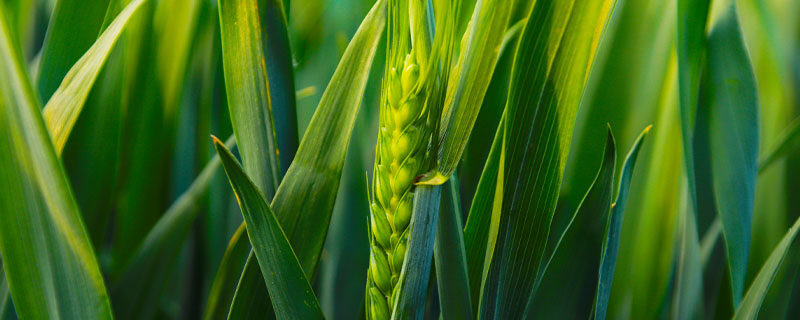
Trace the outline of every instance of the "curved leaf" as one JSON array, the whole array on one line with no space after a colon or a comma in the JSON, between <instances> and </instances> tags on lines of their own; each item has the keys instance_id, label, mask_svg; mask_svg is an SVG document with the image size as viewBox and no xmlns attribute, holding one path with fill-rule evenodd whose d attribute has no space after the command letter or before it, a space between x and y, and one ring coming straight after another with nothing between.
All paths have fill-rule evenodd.
<instances>
[{"instance_id":1,"label":"curved leaf","mask_svg":"<svg viewBox=\"0 0 800 320\"><path fill-rule=\"evenodd\" d=\"M2 4L0 4L0 80L0 132L0 183L3 194L0 200L0 248L5 274L16 311L20 318L31 319L51 318L98 319L112 319L112 312L102 276L95 255L65 174L47 133L40 111L40 104L29 82L19 54L20 50L15 48Z\"/></svg>"},{"instance_id":2,"label":"curved leaf","mask_svg":"<svg viewBox=\"0 0 800 320\"><path fill-rule=\"evenodd\" d=\"M708 58L705 76L701 89L701 97L698 107L697 130L708 130L711 173L715 204L721 219L726 247L732 287L734 309L743 295L750 244L756 180L758 169L759 127L759 109L755 79L739 28L734 2L725 14L712 29L708 41Z\"/></svg>"},{"instance_id":3,"label":"curved leaf","mask_svg":"<svg viewBox=\"0 0 800 320\"><path fill-rule=\"evenodd\" d=\"M539 272L557 199L578 105L598 43L614 1L579 1L536 2L523 29L513 69L505 119L504 150L504 176L514 178L503 181L502 209L497 240L482 294L480 309L481 317L502 318L517 316L522 313L535 292L535 284L541 276Z\"/></svg>"},{"instance_id":4,"label":"curved leaf","mask_svg":"<svg viewBox=\"0 0 800 320\"><path fill-rule=\"evenodd\" d=\"M272 206L307 276L311 276L314 272L328 227L357 111L360 104L374 56L386 22L386 0L379 0L373 7L351 41L322 97L320 102L302 140L296 156L277 192ZM251 260L245 267L237 292L266 292L257 270L257 265ZM240 272L227 265L246 260L244 256L226 252L222 265L213 286L221 288L226 286L217 282L230 280L236 276L220 272ZM232 309L251 304L245 300L265 301L266 297L257 295L235 295ZM230 298L211 296L208 303L225 303ZM242 237L229 244L228 251L234 251L241 241L248 241ZM208 306L206 310L222 310L223 306ZM219 290L222 295L229 290Z\"/></svg>"},{"instance_id":5,"label":"curved leaf","mask_svg":"<svg viewBox=\"0 0 800 320\"><path fill-rule=\"evenodd\" d=\"M96 41L98 35L101 31L109 4L114 2L107 0L88 1L78 0L62 0L56 2L42 47L41 59L36 80L36 87L42 100L49 100L60 85L68 72L79 59Z\"/></svg>"},{"instance_id":6,"label":"curved leaf","mask_svg":"<svg viewBox=\"0 0 800 320\"><path fill-rule=\"evenodd\" d=\"M779 270L782 263L794 241L795 236L800 228L800 218L794 224L787 232L772 252L767 260L761 268L757 276L753 279L752 283L743 298L733 318L736 319L756 319L759 311L772 282Z\"/></svg>"},{"instance_id":7,"label":"curved leaf","mask_svg":"<svg viewBox=\"0 0 800 320\"><path fill-rule=\"evenodd\" d=\"M218 139L214 138L215 147L235 192L245 220L246 229L265 282L269 284L267 288L277 317L283 319L323 319L319 304L283 230L265 198L256 185L250 180L229 150Z\"/></svg>"},{"instance_id":8,"label":"curved leaf","mask_svg":"<svg viewBox=\"0 0 800 320\"><path fill-rule=\"evenodd\" d=\"M119 14L97 40L73 66L66 75L58 88L52 95L43 111L45 121L53 141L56 151L60 155L75 124L92 87L116 42L130 18L141 6L144 0L134 0Z\"/></svg>"},{"instance_id":9,"label":"curved leaf","mask_svg":"<svg viewBox=\"0 0 800 320\"><path fill-rule=\"evenodd\" d=\"M582 319L591 317L600 271L603 249L612 208L612 200L616 161L616 149L614 139L609 126L604 154L601 165L595 179L558 242L552 258L548 259L542 271L544 275L538 289L526 308L524 318L536 317L549 318Z\"/></svg>"},{"instance_id":10,"label":"curved leaf","mask_svg":"<svg viewBox=\"0 0 800 320\"><path fill-rule=\"evenodd\" d=\"M603 251L601 259L597 289L594 308L594 318L598 320L604 320L606 316L611 290L620 242L625 209L635 165L642 145L652 126L647 126L639 136L625 158L620 179L617 196L614 202L611 206L611 214L606 235L604 239Z\"/></svg>"}]
</instances>

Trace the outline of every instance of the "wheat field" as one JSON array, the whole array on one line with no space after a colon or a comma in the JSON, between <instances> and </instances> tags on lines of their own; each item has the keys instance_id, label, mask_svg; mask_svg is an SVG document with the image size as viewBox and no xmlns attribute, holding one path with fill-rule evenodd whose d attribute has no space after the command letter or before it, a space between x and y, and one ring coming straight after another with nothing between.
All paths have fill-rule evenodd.
<instances>
[{"instance_id":1,"label":"wheat field","mask_svg":"<svg viewBox=\"0 0 800 320\"><path fill-rule=\"evenodd\" d=\"M800 63L800 0L0 0L0 319L340 319L796 319L800 313Z\"/></svg>"}]
</instances>

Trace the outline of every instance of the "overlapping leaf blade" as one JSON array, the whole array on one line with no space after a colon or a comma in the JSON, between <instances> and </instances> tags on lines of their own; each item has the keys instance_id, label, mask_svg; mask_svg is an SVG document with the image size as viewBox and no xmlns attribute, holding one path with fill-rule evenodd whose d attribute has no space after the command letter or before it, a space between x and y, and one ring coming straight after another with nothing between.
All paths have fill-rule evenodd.
<instances>
[{"instance_id":1,"label":"overlapping leaf blade","mask_svg":"<svg viewBox=\"0 0 800 320\"><path fill-rule=\"evenodd\" d=\"M612 205L609 226L604 241L603 249L600 266L594 309L594 318L598 320L605 320L608 307L617 259L622 230L625 209L635 166L637 160L643 143L651 128L649 125L639 136L624 160L616 199Z\"/></svg>"},{"instance_id":2,"label":"overlapping leaf blade","mask_svg":"<svg viewBox=\"0 0 800 320\"><path fill-rule=\"evenodd\" d=\"M441 313L443 318L452 319L472 319L473 315L465 250L462 217L460 206L457 179L451 178L444 186L444 190L434 246L434 255Z\"/></svg>"},{"instance_id":3,"label":"overlapping leaf blade","mask_svg":"<svg viewBox=\"0 0 800 320\"><path fill-rule=\"evenodd\" d=\"M269 284L267 288L277 317L283 319L319 319L323 318L318 302L304 273L275 215L264 196L244 172L230 151L226 149L221 141L215 139L214 143L224 168L234 189L245 220L247 233L260 266L261 272L265 282Z\"/></svg>"},{"instance_id":4,"label":"overlapping leaf blade","mask_svg":"<svg viewBox=\"0 0 800 320\"><path fill-rule=\"evenodd\" d=\"M306 131L295 158L277 192L272 206L307 276L313 275L327 229L334 203L348 144L369 71L386 22L386 1L378 0L364 20L350 43L335 72ZM245 267L238 292L266 292L259 273L253 271L259 269L252 259ZM244 260L243 256L228 253L222 263L220 272L239 272L228 265ZM231 309L250 304L243 300L265 299L265 296L236 294ZM217 282L231 279L231 275L218 274L214 286L222 288L226 285ZM229 251L237 247L239 242L248 240L241 237L228 246ZM230 298L211 296L209 300L224 303ZM206 310L223 310L222 306L208 306ZM230 291L220 290L222 294Z\"/></svg>"},{"instance_id":5,"label":"overlapping leaf blade","mask_svg":"<svg viewBox=\"0 0 800 320\"><path fill-rule=\"evenodd\" d=\"M540 288L535 291L534 298L525 311L525 317L539 316L546 318L562 317L569 319L591 318L594 300L599 279L603 245L611 213L616 161L616 148L613 136L609 128L607 136L606 146L599 171L575 214L571 218L566 230L559 240L552 258L547 260Z\"/></svg>"},{"instance_id":6,"label":"overlapping leaf blade","mask_svg":"<svg viewBox=\"0 0 800 320\"><path fill-rule=\"evenodd\" d=\"M515 178L503 181L502 213L497 241L484 287L480 308L482 317L507 317L521 314L532 297L539 274L540 267L557 198L578 104L599 40L614 1L560 1L556 2L536 2L521 36L516 58L506 112L506 131L504 136L505 158L504 176Z\"/></svg>"},{"instance_id":7,"label":"overlapping leaf blade","mask_svg":"<svg viewBox=\"0 0 800 320\"><path fill-rule=\"evenodd\" d=\"M141 245L134 254L130 263L120 279L113 287L112 294L115 309L119 318L151 317L155 311L157 303L171 273L173 265L197 215L200 201L207 190L213 175L220 169L220 161L219 156L214 156L191 185L170 207L163 215L147 235ZM226 140L226 147L231 148L235 140L232 136Z\"/></svg>"},{"instance_id":8,"label":"overlapping leaf blade","mask_svg":"<svg viewBox=\"0 0 800 320\"><path fill-rule=\"evenodd\" d=\"M767 294L769 288L790 248L793 244L798 231L800 228L800 218L794 224L787 232L775 248L750 285L734 315L733 319L756 319L762 304Z\"/></svg>"},{"instance_id":9,"label":"overlapping leaf blade","mask_svg":"<svg viewBox=\"0 0 800 320\"><path fill-rule=\"evenodd\" d=\"M708 41L708 59L702 84L696 122L697 130L707 130L709 139L709 152L714 198L722 223L732 287L734 309L742 297L749 253L756 181L758 168L759 132L759 108L755 80L738 23L735 4L732 4L722 18L718 20L712 29Z\"/></svg>"},{"instance_id":10,"label":"overlapping leaf blade","mask_svg":"<svg viewBox=\"0 0 800 320\"><path fill-rule=\"evenodd\" d=\"M3 265L17 314L23 318L45 318L112 319L111 309L99 266L63 169L49 138L40 111L40 104L29 82L7 22L2 4L0 4L0 79L0 140L0 159L0 182L4 195L0 200L0 219L4 221L0 226L0 253L3 257Z\"/></svg>"},{"instance_id":11,"label":"overlapping leaf blade","mask_svg":"<svg viewBox=\"0 0 800 320\"><path fill-rule=\"evenodd\" d=\"M75 64L66 75L58 88L52 95L43 111L45 120L57 153L61 153L74 125L78 118L90 91L113 47L131 16L140 8L144 0L135 0L130 3L114 20L97 40Z\"/></svg>"},{"instance_id":12,"label":"overlapping leaf blade","mask_svg":"<svg viewBox=\"0 0 800 320\"><path fill-rule=\"evenodd\" d=\"M36 79L36 88L42 100L47 101L59 87L68 72L79 59L95 42L103 24L110 1L102 0L88 2L80 0L57 1L50 20L42 49L42 56Z\"/></svg>"},{"instance_id":13,"label":"overlapping leaf blade","mask_svg":"<svg viewBox=\"0 0 800 320\"><path fill-rule=\"evenodd\" d=\"M221 30L224 74L229 110L237 143L241 154L245 170L263 193L271 200L279 183L280 173L271 107L270 95L262 45L261 25L258 11L253 9L258 7L257 0L236 1L228 0L219 0L219 11Z\"/></svg>"}]
</instances>

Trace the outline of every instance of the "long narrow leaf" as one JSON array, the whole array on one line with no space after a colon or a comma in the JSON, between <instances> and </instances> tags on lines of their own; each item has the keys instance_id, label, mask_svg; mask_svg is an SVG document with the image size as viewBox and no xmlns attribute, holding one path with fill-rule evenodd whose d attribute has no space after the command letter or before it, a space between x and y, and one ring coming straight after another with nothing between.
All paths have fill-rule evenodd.
<instances>
[{"instance_id":1,"label":"long narrow leaf","mask_svg":"<svg viewBox=\"0 0 800 320\"><path fill-rule=\"evenodd\" d=\"M467 144L469 136L477 119L484 96L489 85L498 59L511 12L513 1L495 0L484 0L476 2L470 25L466 32L460 55L454 70L454 76L451 83L448 87L445 103L445 108L442 118L437 170L444 177L449 177L455 169Z\"/></svg>"},{"instance_id":2,"label":"long narrow leaf","mask_svg":"<svg viewBox=\"0 0 800 320\"><path fill-rule=\"evenodd\" d=\"M214 174L220 169L220 156L214 156L209 162L190 186L170 207L161 217L136 251L130 263L119 281L113 286L112 293L115 310L119 318L150 318L156 310L157 303L171 273L173 265L197 215L199 202L206 192ZM235 141L232 135L225 143L228 148L232 147Z\"/></svg>"},{"instance_id":3,"label":"long narrow leaf","mask_svg":"<svg viewBox=\"0 0 800 320\"><path fill-rule=\"evenodd\" d=\"M510 178L503 181L502 212L497 241L482 294L480 309L482 317L503 318L521 314L533 295L537 281L551 221L555 207L578 105L600 37L610 13L614 1L579 1L536 2L527 21L517 51L505 119L506 130L504 136L505 159L504 176Z\"/></svg>"},{"instance_id":4,"label":"long narrow leaf","mask_svg":"<svg viewBox=\"0 0 800 320\"><path fill-rule=\"evenodd\" d=\"M262 38L260 21L258 11L253 9L258 8L257 0L236 1L232 0L219 0L219 12L221 29L223 62L225 83L231 120L245 170L264 194L271 200L279 183L280 174L271 108L270 94L262 49Z\"/></svg>"},{"instance_id":5,"label":"long narrow leaf","mask_svg":"<svg viewBox=\"0 0 800 320\"><path fill-rule=\"evenodd\" d=\"M260 266L261 272L268 289L277 317L283 319L323 319L319 304L283 230L265 198L256 185L250 180L229 150L218 139L214 138L215 147L235 192L245 220L247 233Z\"/></svg>"},{"instance_id":6,"label":"long narrow leaf","mask_svg":"<svg viewBox=\"0 0 800 320\"><path fill-rule=\"evenodd\" d=\"M92 46L75 64L65 76L64 80L49 100L43 112L45 121L57 153L61 153L74 125L78 118L91 89L111 51L130 18L141 6L144 0L134 0L120 13Z\"/></svg>"},{"instance_id":7,"label":"long narrow leaf","mask_svg":"<svg viewBox=\"0 0 800 320\"><path fill-rule=\"evenodd\" d=\"M787 232L772 252L767 260L761 268L758 274L752 282L735 313L734 319L756 319L759 311L773 280L780 269L782 263L794 241L795 236L800 228L800 218L794 224Z\"/></svg>"},{"instance_id":8,"label":"long narrow leaf","mask_svg":"<svg viewBox=\"0 0 800 320\"><path fill-rule=\"evenodd\" d=\"M96 40L103 24L110 1L106 0L100 0L87 2L82 0L65 0L57 1L50 20L42 49L42 55L36 82L36 87L42 100L49 100L62 82L68 72L78 60Z\"/></svg>"},{"instance_id":9,"label":"long narrow leaf","mask_svg":"<svg viewBox=\"0 0 800 320\"><path fill-rule=\"evenodd\" d=\"M355 118L366 84L373 59L386 22L386 1L378 0L364 20L346 50L325 92L301 142L298 152L276 194L272 206L307 276L313 275L328 227ZM257 272L248 272L248 270L257 270L258 266L251 262L246 264L238 290L240 292L255 292L242 287L264 288L263 281L252 276L261 277ZM248 305L243 300L267 298L262 296L236 294L232 308L237 308L237 304ZM222 265L243 261L245 257L227 253ZM229 280L231 275L218 274L214 286L223 287L217 281ZM209 301L224 304L228 297L211 297ZM238 246L238 242L248 241L242 237L228 246L229 251ZM233 268L225 267L222 271L239 273ZM208 306L206 310L220 310L221 306ZM222 289L220 293L228 292Z\"/></svg>"},{"instance_id":10,"label":"long narrow leaf","mask_svg":"<svg viewBox=\"0 0 800 320\"><path fill-rule=\"evenodd\" d=\"M444 191L434 245L434 257L441 313L443 319L473 319L473 314L470 295L469 280L467 269L462 219L458 191L457 179L451 178L444 186Z\"/></svg>"},{"instance_id":11,"label":"long narrow leaf","mask_svg":"<svg viewBox=\"0 0 800 320\"><path fill-rule=\"evenodd\" d=\"M601 260L600 271L594 309L594 318L598 320L604 320L606 316L617 259L622 231L623 219L631 182L636 162L643 143L652 126L648 126L639 136L625 158L620 179L617 196L611 208L611 213L608 230L604 241L603 252Z\"/></svg>"},{"instance_id":12,"label":"long narrow leaf","mask_svg":"<svg viewBox=\"0 0 800 320\"><path fill-rule=\"evenodd\" d=\"M96 258L64 171L50 140L40 112L40 104L30 84L8 25L2 3L0 5L0 79L0 147L0 188L3 192L0 202L0 253L3 258L3 265L16 312L21 318L32 319L48 318L111 319L112 315L108 297Z\"/></svg>"},{"instance_id":13,"label":"long narrow leaf","mask_svg":"<svg viewBox=\"0 0 800 320\"><path fill-rule=\"evenodd\" d=\"M394 305L392 315L392 320L403 319L422 319L425 309L425 304L430 274L431 260L434 244L434 239L431 235L435 233L441 197L442 185L436 186L418 186L415 192L413 213L409 227L410 233L407 250L398 284L398 296Z\"/></svg>"},{"instance_id":14,"label":"long narrow leaf","mask_svg":"<svg viewBox=\"0 0 800 320\"><path fill-rule=\"evenodd\" d=\"M604 239L607 232L608 223L611 213L616 160L616 148L614 139L609 127L602 163L595 178L578 209L571 219L564 234L559 240L552 259L543 270L544 274L540 289L535 291L535 298L527 305L524 318L532 317L577 319L590 318L599 278Z\"/></svg>"},{"instance_id":15,"label":"long narrow leaf","mask_svg":"<svg viewBox=\"0 0 800 320\"><path fill-rule=\"evenodd\" d=\"M738 304L744 290L747 263L749 255L756 180L758 169L759 127L759 109L755 80L738 22L734 2L724 16L719 19L709 35L708 46L708 62L701 90L702 97L698 105L697 130L708 130L709 148L708 153L716 207L721 218L730 272L734 309Z\"/></svg>"}]
</instances>

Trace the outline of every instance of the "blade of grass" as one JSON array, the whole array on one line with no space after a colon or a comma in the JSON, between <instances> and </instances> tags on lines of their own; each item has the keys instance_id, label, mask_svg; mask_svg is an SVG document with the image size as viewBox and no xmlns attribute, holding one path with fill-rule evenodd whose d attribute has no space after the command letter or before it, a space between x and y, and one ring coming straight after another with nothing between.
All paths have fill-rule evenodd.
<instances>
[{"instance_id":1,"label":"blade of grass","mask_svg":"<svg viewBox=\"0 0 800 320\"><path fill-rule=\"evenodd\" d=\"M436 275L442 319L473 319L473 311L471 306L470 285L467 269L462 219L458 189L458 179L454 176L445 183L441 210L435 238L434 253Z\"/></svg>"},{"instance_id":2,"label":"blade of grass","mask_svg":"<svg viewBox=\"0 0 800 320\"><path fill-rule=\"evenodd\" d=\"M723 232L730 271L734 309L743 295L750 244L756 180L758 167L759 129L759 109L754 76L738 23L735 4L732 4L711 30L708 41L708 62L704 79L701 85L701 97L698 107L697 130L708 130L711 171L715 203L722 221Z\"/></svg>"},{"instance_id":3,"label":"blade of grass","mask_svg":"<svg viewBox=\"0 0 800 320\"><path fill-rule=\"evenodd\" d=\"M466 146L469 136L477 118L484 96L489 85L500 54L500 50L511 11L512 1L483 0L476 2L470 24L464 36L460 55L453 71L453 76L448 86L440 125L441 129L438 139L440 145L437 156L437 169L440 177L449 177L455 169Z\"/></svg>"},{"instance_id":4,"label":"blade of grass","mask_svg":"<svg viewBox=\"0 0 800 320\"><path fill-rule=\"evenodd\" d=\"M141 6L144 0L134 0L119 14L97 40L75 64L65 76L64 80L49 100L43 111L45 121L53 141L56 151L60 155L75 124L92 87L116 42L130 18Z\"/></svg>"},{"instance_id":5,"label":"blade of grass","mask_svg":"<svg viewBox=\"0 0 800 320\"><path fill-rule=\"evenodd\" d=\"M485 261L492 256L492 251L487 247L490 241L490 232L492 220L497 220L493 215L493 207L498 181L504 124L504 115L503 115L496 132L474 196L472 200L464 233L464 237L472 310L478 310L483 280L486 270Z\"/></svg>"},{"instance_id":6,"label":"blade of grass","mask_svg":"<svg viewBox=\"0 0 800 320\"><path fill-rule=\"evenodd\" d=\"M2 260L0 260L0 319L6 319L6 314L10 308L10 297L8 283L6 279L5 272L2 264Z\"/></svg>"},{"instance_id":7,"label":"blade of grass","mask_svg":"<svg viewBox=\"0 0 800 320\"><path fill-rule=\"evenodd\" d=\"M281 184L272 205L307 276L313 275L326 234L355 118L366 84L367 77L386 22L386 1L380 0L373 7L352 39L319 104L302 140L296 156ZM263 281L247 276L240 280L239 292L250 292L257 291L245 287L264 288ZM247 305L244 300L251 299L262 299L266 297L250 295L241 296L237 294L234 299L232 310L238 304ZM244 261L245 257L226 253L227 259L223 259L222 265ZM214 286L225 287L217 281L229 280L235 276L218 273ZM251 274L247 270L258 270L256 263L247 263L243 275ZM209 302L224 303L230 298L211 296ZM228 246L228 252L238 246L238 242L248 240L240 238ZM219 272L239 272L234 268L224 267ZM207 306L207 310L221 310L222 306ZM230 292L226 290L219 290L221 294Z\"/></svg>"},{"instance_id":8,"label":"blade of grass","mask_svg":"<svg viewBox=\"0 0 800 320\"><path fill-rule=\"evenodd\" d=\"M296 153L299 141L298 134L296 106L296 98L294 80L294 72L290 42L288 37L287 24L283 0L260 0L259 5L262 27L262 32L265 36L264 50L266 57L266 66L273 117L274 118L279 160L284 174L290 165Z\"/></svg>"},{"instance_id":9,"label":"blade of grass","mask_svg":"<svg viewBox=\"0 0 800 320\"><path fill-rule=\"evenodd\" d=\"M535 298L531 300L526 308L524 318L528 318L534 315L546 318L562 317L572 319L589 318L594 305L595 291L598 285L604 241L612 208L613 189L616 161L616 148L610 126L607 131L607 139L603 158L596 177L570 221L563 235L559 239L552 257L547 259L542 271L544 275L534 294Z\"/></svg>"},{"instance_id":10,"label":"blade of grass","mask_svg":"<svg viewBox=\"0 0 800 320\"><path fill-rule=\"evenodd\" d=\"M246 171L263 193L271 200L278 186L280 174L271 108L270 94L262 49L262 39L260 19L257 10L252 10L258 7L257 0L236 1L230 0L218 0L221 31L224 74L229 110L235 136Z\"/></svg>"},{"instance_id":11,"label":"blade of grass","mask_svg":"<svg viewBox=\"0 0 800 320\"><path fill-rule=\"evenodd\" d=\"M614 276L622 230L625 209L636 162L642 145L652 126L647 126L639 136L625 158L622 169L621 176L615 201L611 204L611 213L608 230L604 239L603 251L600 264L599 277L594 306L594 318L598 320L605 320Z\"/></svg>"},{"instance_id":12,"label":"blade of grass","mask_svg":"<svg viewBox=\"0 0 800 320\"><path fill-rule=\"evenodd\" d=\"M79 59L96 40L101 30L110 0L100 0L87 2L80 0L61 0L56 2L47 30L43 45L36 84L41 100L46 101L50 98L62 82L68 72Z\"/></svg>"},{"instance_id":13,"label":"blade of grass","mask_svg":"<svg viewBox=\"0 0 800 320\"><path fill-rule=\"evenodd\" d=\"M434 245L434 237L429 235L434 234L436 228L442 189L441 185L435 186L418 186L415 192L413 213L409 227L410 233L407 250L398 284L398 289L399 294L392 310L392 319L422 319L425 309L426 298L428 291L428 282L430 277L431 257Z\"/></svg>"},{"instance_id":14,"label":"blade of grass","mask_svg":"<svg viewBox=\"0 0 800 320\"><path fill-rule=\"evenodd\" d=\"M514 177L503 182L502 214L499 226L500 230L482 293L480 309L482 317L503 318L521 314L534 295L535 284L541 276L539 272L558 193L579 101L598 43L614 2L610 1L581 1L537 2L532 9L518 45L506 110L504 142L505 162L504 177Z\"/></svg>"},{"instance_id":15,"label":"blade of grass","mask_svg":"<svg viewBox=\"0 0 800 320\"><path fill-rule=\"evenodd\" d=\"M323 319L319 304L282 228L264 196L246 174L230 152L219 140L212 136L218 154L235 192L245 220L247 233L260 266L261 272L265 282L269 284L267 288L277 317L283 319Z\"/></svg>"},{"instance_id":16,"label":"blade of grass","mask_svg":"<svg viewBox=\"0 0 800 320\"><path fill-rule=\"evenodd\" d=\"M200 201L205 194L214 174L220 169L220 161L219 156L214 156L204 168L188 189L179 197L161 217L136 251L130 263L118 282L114 284L112 291L115 311L119 319L132 318L151 318L158 307L158 302L165 287L184 242L187 237L199 210ZM230 149L235 143L234 136L227 138L226 144Z\"/></svg>"},{"instance_id":17,"label":"blade of grass","mask_svg":"<svg viewBox=\"0 0 800 320\"><path fill-rule=\"evenodd\" d=\"M795 237L800 227L800 219L798 219L790 229L786 233L783 238L778 244L762 267L745 294L733 318L736 319L756 319L760 308L767 294L769 288L783 261L794 242Z\"/></svg>"},{"instance_id":18,"label":"blade of grass","mask_svg":"<svg viewBox=\"0 0 800 320\"><path fill-rule=\"evenodd\" d=\"M19 55L21 51L16 47L6 20L4 6L0 3L0 78L4 79L0 84L0 157L0 184L4 194L0 199L0 236L0 254L3 258L5 274L17 314L22 318L46 318L111 319L112 315L108 297L98 263L65 174L47 133L40 111L40 104L31 86Z\"/></svg>"},{"instance_id":19,"label":"blade of grass","mask_svg":"<svg viewBox=\"0 0 800 320\"><path fill-rule=\"evenodd\" d=\"M788 154L798 146L798 141L800 141L800 117L790 123L787 127L780 135L775 144L765 152L763 153L758 162L758 170L759 174L765 171L774 163Z\"/></svg>"}]
</instances>

